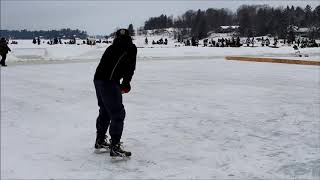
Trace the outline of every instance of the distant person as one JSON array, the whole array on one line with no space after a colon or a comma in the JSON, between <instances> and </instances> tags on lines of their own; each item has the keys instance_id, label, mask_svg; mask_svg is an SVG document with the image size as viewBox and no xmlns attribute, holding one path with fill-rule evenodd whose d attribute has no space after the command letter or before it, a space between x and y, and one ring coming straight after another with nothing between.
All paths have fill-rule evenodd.
<instances>
[{"instance_id":1,"label":"distant person","mask_svg":"<svg viewBox=\"0 0 320 180\"><path fill-rule=\"evenodd\" d=\"M278 39L276 38L274 38L274 41L273 46L277 46L278 42Z\"/></svg>"},{"instance_id":2,"label":"distant person","mask_svg":"<svg viewBox=\"0 0 320 180\"><path fill-rule=\"evenodd\" d=\"M231 43L234 47L236 44L235 39L236 38L232 37Z\"/></svg>"},{"instance_id":3,"label":"distant person","mask_svg":"<svg viewBox=\"0 0 320 180\"><path fill-rule=\"evenodd\" d=\"M261 42L262 40L261 44L263 48L265 45L265 41L263 36Z\"/></svg>"},{"instance_id":4,"label":"distant person","mask_svg":"<svg viewBox=\"0 0 320 180\"><path fill-rule=\"evenodd\" d=\"M132 89L130 83L135 71L137 50L136 46L134 45L127 29L121 29L116 32L116 36L112 45L107 48L102 57L94 75L94 82L99 108L99 115L96 122L97 135L95 145L95 149L110 148L110 157L118 156L122 157L127 156L131 156L131 152L123 150L120 144L120 140L122 135L124 125L124 121L126 113L124 107L122 99L122 94L127 93ZM109 127L109 133L111 137L109 145L106 134ZM122 82L120 83L121 78Z\"/></svg>"},{"instance_id":5,"label":"distant person","mask_svg":"<svg viewBox=\"0 0 320 180\"><path fill-rule=\"evenodd\" d=\"M191 45L194 46L196 46L196 40L193 36L191 40Z\"/></svg>"},{"instance_id":6,"label":"distant person","mask_svg":"<svg viewBox=\"0 0 320 180\"><path fill-rule=\"evenodd\" d=\"M54 38L54 44L58 44L58 38L56 38L58 37Z\"/></svg>"},{"instance_id":7,"label":"distant person","mask_svg":"<svg viewBox=\"0 0 320 180\"><path fill-rule=\"evenodd\" d=\"M248 37L246 40L247 48L249 46L250 42L250 38Z\"/></svg>"},{"instance_id":8,"label":"distant person","mask_svg":"<svg viewBox=\"0 0 320 180\"><path fill-rule=\"evenodd\" d=\"M252 47L254 47L254 43L255 41L253 36L251 40Z\"/></svg>"},{"instance_id":9,"label":"distant person","mask_svg":"<svg viewBox=\"0 0 320 180\"><path fill-rule=\"evenodd\" d=\"M268 37L266 40L266 46L269 46L270 45L270 41Z\"/></svg>"},{"instance_id":10,"label":"distant person","mask_svg":"<svg viewBox=\"0 0 320 180\"><path fill-rule=\"evenodd\" d=\"M148 40L146 36L145 40L145 44L148 45Z\"/></svg>"},{"instance_id":11,"label":"distant person","mask_svg":"<svg viewBox=\"0 0 320 180\"><path fill-rule=\"evenodd\" d=\"M187 40L187 44L186 42L187 46L191 46L191 41L189 40Z\"/></svg>"},{"instance_id":12,"label":"distant person","mask_svg":"<svg viewBox=\"0 0 320 180\"><path fill-rule=\"evenodd\" d=\"M6 57L8 52L12 50L8 47L7 42L5 38L1 38L0 41L0 54L2 58L1 59L1 63L0 61L1 66L7 66L5 63Z\"/></svg>"},{"instance_id":13,"label":"distant person","mask_svg":"<svg viewBox=\"0 0 320 180\"><path fill-rule=\"evenodd\" d=\"M212 47L215 47L216 45L216 41L212 40Z\"/></svg>"},{"instance_id":14,"label":"distant person","mask_svg":"<svg viewBox=\"0 0 320 180\"><path fill-rule=\"evenodd\" d=\"M240 37L238 35L236 42L236 46L239 47L241 46L240 41Z\"/></svg>"},{"instance_id":15,"label":"distant person","mask_svg":"<svg viewBox=\"0 0 320 180\"><path fill-rule=\"evenodd\" d=\"M38 45L40 45L41 41L39 37L38 36L37 41Z\"/></svg>"},{"instance_id":16,"label":"distant person","mask_svg":"<svg viewBox=\"0 0 320 180\"><path fill-rule=\"evenodd\" d=\"M203 42L204 45L202 46L207 47L208 45L208 39L204 39Z\"/></svg>"}]
</instances>

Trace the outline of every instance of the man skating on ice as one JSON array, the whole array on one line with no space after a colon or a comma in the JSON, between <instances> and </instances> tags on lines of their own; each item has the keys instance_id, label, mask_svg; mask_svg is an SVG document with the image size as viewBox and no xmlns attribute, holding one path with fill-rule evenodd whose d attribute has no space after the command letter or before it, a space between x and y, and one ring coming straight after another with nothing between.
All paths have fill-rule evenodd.
<instances>
[{"instance_id":1,"label":"man skating on ice","mask_svg":"<svg viewBox=\"0 0 320 180\"><path fill-rule=\"evenodd\" d=\"M97 135L95 145L95 149L105 148L109 145L105 137L109 127L109 133L111 137L110 142L110 156L131 156L131 152L124 151L120 145L120 141L122 134L124 125L125 111L122 101L122 93L128 93L131 89L130 83L135 70L137 49L135 45L134 45L127 29L121 29L116 32L116 36L112 45L109 46L104 53L96 70L94 77L94 82L99 108L99 115L96 122Z\"/></svg>"},{"instance_id":2,"label":"man skating on ice","mask_svg":"<svg viewBox=\"0 0 320 180\"><path fill-rule=\"evenodd\" d=\"M1 38L0 41L0 50L1 60L0 64L3 66L7 66L5 62L6 58L8 52L12 50L8 47L6 40L5 39L5 38Z\"/></svg>"}]
</instances>

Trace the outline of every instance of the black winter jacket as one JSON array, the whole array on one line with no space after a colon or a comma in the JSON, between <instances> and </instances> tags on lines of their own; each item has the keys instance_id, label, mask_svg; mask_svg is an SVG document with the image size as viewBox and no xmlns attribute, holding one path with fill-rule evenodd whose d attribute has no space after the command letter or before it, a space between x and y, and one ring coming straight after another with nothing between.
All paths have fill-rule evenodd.
<instances>
[{"instance_id":1,"label":"black winter jacket","mask_svg":"<svg viewBox=\"0 0 320 180\"><path fill-rule=\"evenodd\" d=\"M7 52L12 50L8 47L8 46L6 42L7 41L0 41L0 54L3 55L9 53Z\"/></svg>"},{"instance_id":2,"label":"black winter jacket","mask_svg":"<svg viewBox=\"0 0 320 180\"><path fill-rule=\"evenodd\" d=\"M121 84L128 84L130 87L130 82L134 73L136 62L137 49L135 45L131 43L126 46L127 47L121 48L114 44L109 46L104 53L97 68L94 76L94 80L112 80L116 81L120 83L120 80L123 79Z\"/></svg>"}]
</instances>

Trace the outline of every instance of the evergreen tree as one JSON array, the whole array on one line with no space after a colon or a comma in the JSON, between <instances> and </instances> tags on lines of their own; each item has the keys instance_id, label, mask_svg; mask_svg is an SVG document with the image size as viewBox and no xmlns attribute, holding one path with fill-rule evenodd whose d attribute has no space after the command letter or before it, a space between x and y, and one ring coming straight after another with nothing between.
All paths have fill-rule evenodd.
<instances>
[{"instance_id":1,"label":"evergreen tree","mask_svg":"<svg viewBox=\"0 0 320 180\"><path fill-rule=\"evenodd\" d=\"M268 16L267 7L263 8L258 9L257 13L256 22L256 30L258 34L256 35L265 35L269 33L268 20L269 19Z\"/></svg>"},{"instance_id":2,"label":"evergreen tree","mask_svg":"<svg viewBox=\"0 0 320 180\"><path fill-rule=\"evenodd\" d=\"M319 5L314 9L313 13L315 18L314 17L315 21L315 23L319 29L320 27L320 5Z\"/></svg>"},{"instance_id":3,"label":"evergreen tree","mask_svg":"<svg viewBox=\"0 0 320 180\"><path fill-rule=\"evenodd\" d=\"M135 36L135 31L132 24L129 24L128 29L130 37L131 36Z\"/></svg>"},{"instance_id":4,"label":"evergreen tree","mask_svg":"<svg viewBox=\"0 0 320 180\"><path fill-rule=\"evenodd\" d=\"M305 20L306 26L310 26L310 25L312 21L312 10L310 5L307 5L304 10L305 12Z\"/></svg>"},{"instance_id":5,"label":"evergreen tree","mask_svg":"<svg viewBox=\"0 0 320 180\"><path fill-rule=\"evenodd\" d=\"M296 7L295 12L295 17L294 17L296 21L296 25L299 27L303 27L305 22L304 21L305 14L303 9L300 7Z\"/></svg>"},{"instance_id":6,"label":"evergreen tree","mask_svg":"<svg viewBox=\"0 0 320 180\"><path fill-rule=\"evenodd\" d=\"M239 26L240 35L241 34L243 36L248 36L252 35L252 21L251 21L249 9L245 6L243 6L239 8L237 14L240 28Z\"/></svg>"},{"instance_id":7,"label":"evergreen tree","mask_svg":"<svg viewBox=\"0 0 320 180\"><path fill-rule=\"evenodd\" d=\"M202 39L206 37L207 37L208 30L207 25L207 23L205 19L201 19L201 20L198 27L198 33L197 35L198 39Z\"/></svg>"},{"instance_id":8,"label":"evergreen tree","mask_svg":"<svg viewBox=\"0 0 320 180\"><path fill-rule=\"evenodd\" d=\"M197 13L194 19L193 20L192 24L191 31L193 37L197 37L198 38L200 30L200 24L202 17L202 13L200 9L197 12Z\"/></svg>"}]
</instances>

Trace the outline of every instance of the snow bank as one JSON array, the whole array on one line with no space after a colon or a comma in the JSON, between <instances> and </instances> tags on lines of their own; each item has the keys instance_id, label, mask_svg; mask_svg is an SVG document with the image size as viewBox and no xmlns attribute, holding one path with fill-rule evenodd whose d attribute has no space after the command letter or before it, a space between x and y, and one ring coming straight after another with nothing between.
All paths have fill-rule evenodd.
<instances>
[{"instance_id":1,"label":"snow bank","mask_svg":"<svg viewBox=\"0 0 320 180\"><path fill-rule=\"evenodd\" d=\"M107 45L105 44L101 44L94 46L83 45L79 45L73 44L75 45L63 44L52 45L44 44L39 45L35 44L32 44L32 40L17 40L18 44L16 45L9 45L12 51L12 52L8 54L8 61L23 61L36 60L34 61L43 60L62 60L85 59L96 59L100 57L104 51Z\"/></svg>"}]
</instances>

